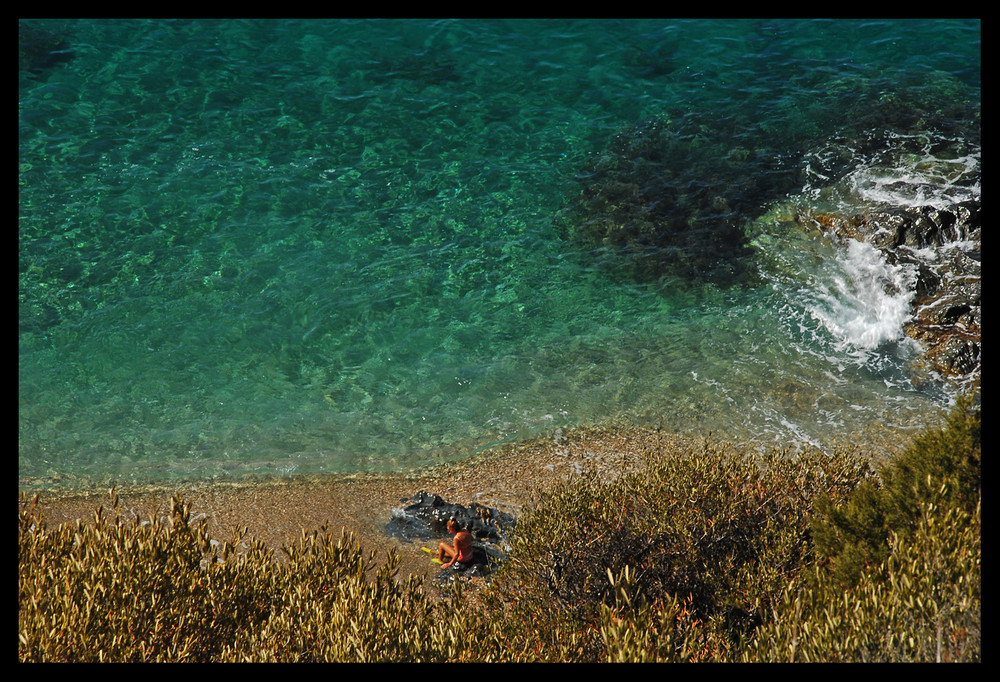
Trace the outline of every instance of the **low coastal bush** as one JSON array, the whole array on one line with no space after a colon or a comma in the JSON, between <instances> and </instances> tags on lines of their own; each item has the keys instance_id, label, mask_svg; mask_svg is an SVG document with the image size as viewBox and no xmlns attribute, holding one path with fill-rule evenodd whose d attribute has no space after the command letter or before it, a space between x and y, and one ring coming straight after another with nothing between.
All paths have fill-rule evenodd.
<instances>
[{"instance_id":1,"label":"low coastal bush","mask_svg":"<svg viewBox=\"0 0 1000 682\"><path fill-rule=\"evenodd\" d=\"M924 519L926 503L931 503L947 509L958 509L972 515L978 507L981 493L981 409L972 405L968 398L962 398L951 412L943 428L927 430L915 439L912 445L880 472L880 477L862 483L847 502L822 496L817 500L813 531L819 559L833 581L845 588L853 586L865 570L883 563L890 555L890 535L894 533L906 537L913 533Z\"/></svg>"},{"instance_id":2,"label":"low coastal bush","mask_svg":"<svg viewBox=\"0 0 1000 682\"><path fill-rule=\"evenodd\" d=\"M981 658L981 512L979 504L971 514L962 509L926 502L921 505L921 519L914 530L905 535L890 533L888 558L878 566L863 570L846 590L834 576L817 568L810 587L790 582L774 619L759 630L744 654L745 661L870 662L979 662ZM937 493L941 498L948 494L944 487Z\"/></svg>"},{"instance_id":3,"label":"low coastal bush","mask_svg":"<svg viewBox=\"0 0 1000 682\"><path fill-rule=\"evenodd\" d=\"M658 451L654 444L646 453L645 470L604 483L596 474L585 475L555 490L543 505L520 519L510 559L501 567L489 596L492 608L505 614L501 621L510 625L504 637L540 660L724 660L767 619L788 582L811 560L810 515L812 500L822 493L843 500L857 484L875 474L863 459L842 453L836 455L740 452L724 445L685 452Z\"/></svg>"},{"instance_id":4,"label":"low coastal bush","mask_svg":"<svg viewBox=\"0 0 1000 682\"><path fill-rule=\"evenodd\" d=\"M513 625L506 635L543 660L670 661L979 661L981 649L981 409L961 399L942 429L928 429L902 454L876 473L857 454L741 456L720 447L698 453L654 452L646 472L608 484L584 477L555 492L546 505L519 522L515 554L522 562L505 565L497 591Z\"/></svg>"},{"instance_id":5,"label":"low coastal bush","mask_svg":"<svg viewBox=\"0 0 1000 682\"><path fill-rule=\"evenodd\" d=\"M302 535L280 563L266 547L237 535L219 546L176 498L169 518L137 524L121 520L114 492L108 512L98 508L92 520L48 529L34 504L22 497L19 518L19 661L979 661L981 648L981 575L980 410L963 400L942 429L928 431L883 471L873 470L863 452L803 453L745 451L721 444L686 450L659 445L655 437L637 439L634 449L646 462L640 471L606 480L591 472L557 486L519 520L510 553L474 607L457 586L447 599L433 599L417 578L397 578L399 557L391 551L382 561L362 551L355 537L321 528Z\"/></svg>"},{"instance_id":6,"label":"low coastal bush","mask_svg":"<svg viewBox=\"0 0 1000 682\"><path fill-rule=\"evenodd\" d=\"M203 527L190 525L187 511L175 500L170 520L134 525L123 522L117 512L117 499L112 500L112 517L99 507L91 523L66 524L49 531L33 505L19 513L19 659L25 661L99 661L208 660L220 653L221 643L233 637L236 631L267 617L267 590L240 582L249 573L222 562L203 570L203 558L212 546ZM263 550L255 545L242 557L243 567L263 564ZM228 599L234 592L242 594L238 602Z\"/></svg>"},{"instance_id":7,"label":"low coastal bush","mask_svg":"<svg viewBox=\"0 0 1000 682\"><path fill-rule=\"evenodd\" d=\"M19 661L191 661L429 661L494 658L488 644L468 652L466 644L479 641L467 634L478 626L466 612L447 603L434 607L417 579L395 580L398 556L392 553L376 568L374 555L365 556L355 538L347 533L336 538L324 528L302 535L298 545L284 548L288 562L275 562L272 553L259 543L241 543L239 536L219 547L213 545L203 523L191 524L189 509L175 498L170 519L154 519L139 525L123 522L113 498L110 518L99 508L92 523L67 524L48 531L33 504L19 514Z\"/></svg>"},{"instance_id":8,"label":"low coastal bush","mask_svg":"<svg viewBox=\"0 0 1000 682\"><path fill-rule=\"evenodd\" d=\"M813 521L817 564L804 580L789 583L773 620L760 630L745 654L745 660L790 661L979 661L981 656L981 409L964 398L956 406L942 429L925 431L907 450L882 471L878 481L864 481L846 502L821 497Z\"/></svg>"}]
</instances>

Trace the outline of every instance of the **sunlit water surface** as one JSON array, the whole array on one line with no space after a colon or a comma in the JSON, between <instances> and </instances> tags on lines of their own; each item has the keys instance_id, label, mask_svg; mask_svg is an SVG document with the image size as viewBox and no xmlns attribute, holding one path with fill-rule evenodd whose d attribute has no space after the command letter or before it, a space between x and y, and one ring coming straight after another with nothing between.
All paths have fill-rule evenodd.
<instances>
[{"instance_id":1,"label":"sunlit water surface","mask_svg":"<svg viewBox=\"0 0 1000 682\"><path fill-rule=\"evenodd\" d=\"M554 230L553 217L580 189L577 175L590 155L637 121L684 111L754 111L761 135L778 136L825 124L802 103L841 81L944 71L975 93L979 87L979 22L653 21L86 21L66 22L74 57L40 75L22 75L19 92L19 474L22 484L296 472L400 470L462 458L493 442L622 418L675 431L781 443L823 444L879 425L910 430L940 416L952 397L945 386L913 383L906 368L921 349L901 333L912 306L908 267L888 265L870 246L834 244L789 219L801 207L850 212L876 205L943 204L978 196L978 149L947 157L858 153L854 168L835 183L824 180L820 144L802 186L746 225L761 280L754 286L632 281L614 275L582 245Z\"/></svg>"}]
</instances>

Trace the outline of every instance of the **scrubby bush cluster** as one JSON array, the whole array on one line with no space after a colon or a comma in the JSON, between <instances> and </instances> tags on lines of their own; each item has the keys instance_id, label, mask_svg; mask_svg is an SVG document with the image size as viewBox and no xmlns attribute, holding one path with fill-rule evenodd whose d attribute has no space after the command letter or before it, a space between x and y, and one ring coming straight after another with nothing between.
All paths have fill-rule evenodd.
<instances>
[{"instance_id":1,"label":"scrubby bush cluster","mask_svg":"<svg viewBox=\"0 0 1000 682\"><path fill-rule=\"evenodd\" d=\"M259 543L241 543L239 537L221 547L213 546L203 523L192 525L188 508L175 498L170 519L135 525L121 520L114 500L110 519L99 509L91 522L46 529L33 504L19 516L19 661L240 661L424 661L461 660L468 631L476 624L463 612L446 603L434 606L417 579L395 580L399 556L392 553L378 566L373 555L365 556L355 538L346 533L336 538L324 528L302 535L296 546L283 548L288 561L276 562L272 553ZM475 651L477 660L492 657L486 648Z\"/></svg>"},{"instance_id":2,"label":"scrubby bush cluster","mask_svg":"<svg viewBox=\"0 0 1000 682\"><path fill-rule=\"evenodd\" d=\"M818 563L803 581L790 584L784 593L782 610L768 626L757 633L752 652L745 655L768 660L934 661L979 661L981 649L981 410L963 401L949 418L944 429L927 431L883 472L878 485L864 481L845 504L819 497L812 522Z\"/></svg>"},{"instance_id":3,"label":"scrubby bush cluster","mask_svg":"<svg viewBox=\"0 0 1000 682\"><path fill-rule=\"evenodd\" d=\"M530 627L512 628L509 637L524 638L526 647L545 660L675 660L704 661L725 659L770 616L783 589L811 559L810 507L820 493L844 500L855 485L876 475L863 460L843 453L830 457L817 453L796 455L780 452L752 454L720 446L685 452L658 452L653 445L644 471L606 483L591 475L555 491L546 507L520 520L512 559L502 568L492 595L496 607L508 611L507 623L530 623Z\"/></svg>"},{"instance_id":4,"label":"scrubby bush cluster","mask_svg":"<svg viewBox=\"0 0 1000 682\"><path fill-rule=\"evenodd\" d=\"M928 501L922 505L921 520L910 534L890 533L886 561L861 571L850 588L844 589L836 579L818 569L813 575L815 584L808 588L790 583L774 620L761 628L743 656L751 661L964 662L981 660L981 513L979 505L972 514ZM943 484L938 496L947 494Z\"/></svg>"},{"instance_id":5,"label":"scrubby bush cluster","mask_svg":"<svg viewBox=\"0 0 1000 682\"><path fill-rule=\"evenodd\" d=\"M177 499L170 520L136 525L122 521L112 500L110 516L99 509L92 522L47 529L34 507L25 503L19 518L19 659L23 661L878 661L979 661L981 653L981 576L980 409L962 401L943 430L927 432L885 470L875 471L859 453L757 453L717 444L682 452L642 438L646 463L642 470L606 481L595 474L583 475L552 490L540 505L520 519L511 554L474 606L457 591L441 601L430 597L416 578L397 579L398 557L392 552L381 564L349 535L333 536L324 528L305 534L280 563L261 544L233 541L217 547Z\"/></svg>"}]
</instances>

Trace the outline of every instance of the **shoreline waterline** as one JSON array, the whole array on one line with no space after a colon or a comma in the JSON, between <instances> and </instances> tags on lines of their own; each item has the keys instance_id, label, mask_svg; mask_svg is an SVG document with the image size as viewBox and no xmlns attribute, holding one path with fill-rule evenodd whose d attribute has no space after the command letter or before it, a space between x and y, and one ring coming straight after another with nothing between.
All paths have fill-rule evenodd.
<instances>
[{"instance_id":1,"label":"shoreline waterline","mask_svg":"<svg viewBox=\"0 0 1000 682\"><path fill-rule=\"evenodd\" d=\"M402 507L407 499L423 489L457 504L480 503L519 516L557 482L590 471L609 478L641 468L647 457L660 453L696 453L705 447L729 447L750 452L761 450L762 444L742 443L713 438L681 436L656 429L619 424L606 425L554 431L533 439L505 443L459 461L410 472L295 475L280 477L247 477L240 480L161 483L115 487L123 520L139 523L153 516L168 516L174 494L189 506L193 522L205 520L212 538L220 543L232 540L233 532L246 528L246 540L259 540L279 556L281 547L296 543L301 534L326 526L332 533L353 532L362 546L383 558L390 548L401 555L400 575L417 574L429 577L435 572L417 546L385 536L384 529L395 509ZM92 520L99 505L107 512L110 506L109 489L95 486L87 489L20 490L20 505L29 505L35 492L46 524L53 525ZM874 428L865 443L849 438L829 446L830 451L851 446L869 455L874 463L882 462L903 450L912 434Z\"/></svg>"}]
</instances>

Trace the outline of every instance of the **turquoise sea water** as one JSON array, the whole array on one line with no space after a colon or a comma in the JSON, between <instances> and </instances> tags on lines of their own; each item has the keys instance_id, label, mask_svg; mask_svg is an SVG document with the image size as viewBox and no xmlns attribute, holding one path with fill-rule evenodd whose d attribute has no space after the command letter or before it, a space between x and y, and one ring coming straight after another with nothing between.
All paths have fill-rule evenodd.
<instances>
[{"instance_id":1,"label":"turquoise sea water","mask_svg":"<svg viewBox=\"0 0 1000 682\"><path fill-rule=\"evenodd\" d=\"M460 458L494 442L622 417L676 431L775 442L824 443L876 423L909 428L945 411L953 392L936 382L913 382L907 368L920 349L901 334L909 309L906 268L887 265L870 247L835 245L792 224L793 207L850 211L874 204L944 203L978 196L979 141L956 140L872 156L836 135L848 100L937 87L979 102L981 23L955 20L857 21L198 20L82 20L28 23L66 37L59 59L21 71L19 87L19 475L22 485L324 471L399 470ZM624 133L653 118L690 132L704 154L738 160L747 175L781 163L800 172L764 202L743 202L734 218L747 235L754 280L735 284L668 271L654 278L631 278L610 264L616 254L566 234L566 211L587 184L587 168ZM823 163L832 148L845 167L834 182ZM745 150L766 150L758 167Z\"/></svg>"}]
</instances>

